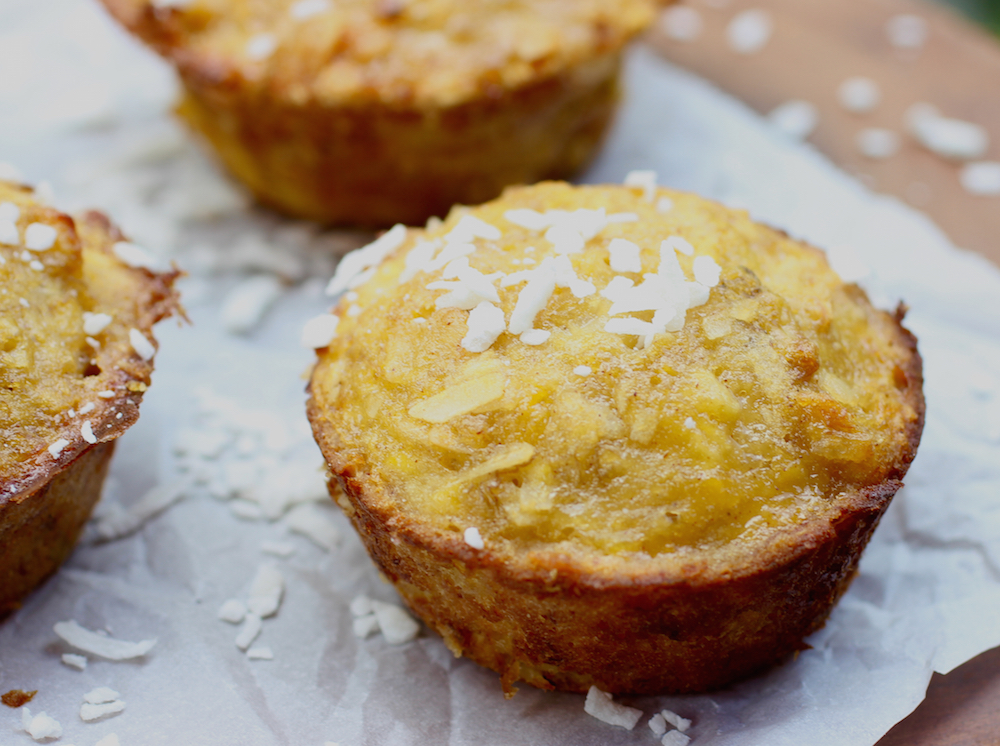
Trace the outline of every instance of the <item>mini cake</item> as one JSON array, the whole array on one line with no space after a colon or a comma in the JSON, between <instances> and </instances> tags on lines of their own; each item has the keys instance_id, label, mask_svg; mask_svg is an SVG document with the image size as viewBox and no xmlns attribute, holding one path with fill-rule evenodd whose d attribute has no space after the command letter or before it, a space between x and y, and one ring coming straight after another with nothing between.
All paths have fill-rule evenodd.
<instances>
[{"instance_id":1,"label":"mini cake","mask_svg":"<svg viewBox=\"0 0 1000 746\"><path fill-rule=\"evenodd\" d=\"M185 90L178 113L212 145L224 165L263 202L291 215L337 224L369 225L422 224L431 215L443 216L453 204L475 204L498 196L506 185L569 177L589 160L608 124L616 99L620 55L625 44L652 21L656 0L517 0L498 4L489 0L184 0L102 0L115 17L177 66Z\"/></svg>"},{"instance_id":2,"label":"mini cake","mask_svg":"<svg viewBox=\"0 0 1000 746\"><path fill-rule=\"evenodd\" d=\"M99 495L116 438L138 419L138 406L149 383L156 344L150 332L154 323L178 309L172 283L177 273L158 274L133 265L141 255L101 213L89 212L75 219L38 203L30 189L0 181L0 419L5 447L0 452L0 618L13 610L30 591L56 569L70 553Z\"/></svg>"},{"instance_id":3,"label":"mini cake","mask_svg":"<svg viewBox=\"0 0 1000 746\"><path fill-rule=\"evenodd\" d=\"M396 228L342 261L329 291L346 292L333 313L309 321L303 341L319 349L307 408L316 438L344 495L339 500L382 572L451 649L499 672L506 693L518 679L545 689L642 693L693 692L720 687L764 669L804 647L803 638L820 627L851 579L863 548L913 459L923 425L922 369L914 338L900 325L903 314L875 310L859 287L841 282L819 251L734 211L692 195L665 190L640 176L625 186L572 187L558 182L508 190L502 198L474 209L457 208L434 230Z\"/></svg>"}]
</instances>

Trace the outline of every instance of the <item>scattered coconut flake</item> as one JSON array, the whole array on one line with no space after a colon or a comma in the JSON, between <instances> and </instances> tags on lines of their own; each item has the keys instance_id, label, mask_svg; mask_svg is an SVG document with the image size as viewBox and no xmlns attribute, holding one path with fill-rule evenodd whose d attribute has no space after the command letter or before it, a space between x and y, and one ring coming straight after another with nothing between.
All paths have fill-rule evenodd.
<instances>
[{"instance_id":1,"label":"scattered coconut flake","mask_svg":"<svg viewBox=\"0 0 1000 746\"><path fill-rule=\"evenodd\" d=\"M690 737L682 733L678 730L672 730L662 736L661 741L661 746L687 746L691 740Z\"/></svg>"},{"instance_id":2,"label":"scattered coconut flake","mask_svg":"<svg viewBox=\"0 0 1000 746\"><path fill-rule=\"evenodd\" d=\"M273 565L269 563L260 564L251 586L249 595L248 606L249 611L263 619L274 615L280 606L284 590L284 579L279 570Z\"/></svg>"},{"instance_id":3,"label":"scattered coconut flake","mask_svg":"<svg viewBox=\"0 0 1000 746\"><path fill-rule=\"evenodd\" d=\"M634 243L625 239L619 238L615 238L611 242L608 248L610 259L610 265L613 270L617 272L641 272L642 268L640 256L640 247Z\"/></svg>"},{"instance_id":4,"label":"scattered coconut flake","mask_svg":"<svg viewBox=\"0 0 1000 746\"><path fill-rule=\"evenodd\" d=\"M971 160L980 158L987 152L989 145L989 136L986 129L974 123L943 116L932 104L918 103L908 109L905 116L909 131L924 147L943 157L958 160Z\"/></svg>"},{"instance_id":5,"label":"scattered coconut flake","mask_svg":"<svg viewBox=\"0 0 1000 746\"><path fill-rule=\"evenodd\" d=\"M326 12L332 8L329 0L299 0L291 6L289 13L294 20L304 20Z\"/></svg>"},{"instance_id":6,"label":"scattered coconut flake","mask_svg":"<svg viewBox=\"0 0 1000 746\"><path fill-rule=\"evenodd\" d=\"M727 40L731 49L740 54L753 54L764 48L770 39L773 31L773 23L770 14L760 9L749 9L736 14L728 25L726 30Z\"/></svg>"},{"instance_id":7,"label":"scattered coconut flake","mask_svg":"<svg viewBox=\"0 0 1000 746\"><path fill-rule=\"evenodd\" d=\"M93 431L92 424L90 420L82 422L81 429L81 437L88 443L93 444L97 442L97 439Z\"/></svg>"},{"instance_id":8,"label":"scattered coconut flake","mask_svg":"<svg viewBox=\"0 0 1000 746\"><path fill-rule=\"evenodd\" d=\"M111 315L104 313L83 312L83 329L86 335L96 335L104 331L113 320Z\"/></svg>"},{"instance_id":9,"label":"scattered coconut flake","mask_svg":"<svg viewBox=\"0 0 1000 746\"><path fill-rule=\"evenodd\" d=\"M66 622L57 622L54 626L54 631L60 638L73 647L95 656L114 661L128 660L141 657L147 654L157 642L156 638L137 642L129 642L98 634L80 626L74 619Z\"/></svg>"},{"instance_id":10,"label":"scattered coconut flake","mask_svg":"<svg viewBox=\"0 0 1000 746\"><path fill-rule=\"evenodd\" d=\"M300 342L303 347L314 349L327 347L335 337L337 328L339 324L339 317L333 314L325 313L314 317L307 321L302 330Z\"/></svg>"},{"instance_id":11,"label":"scattered coconut flake","mask_svg":"<svg viewBox=\"0 0 1000 746\"><path fill-rule=\"evenodd\" d=\"M688 256L693 256L694 252L694 248L687 240L680 236L672 235L661 243L661 257L663 251L668 250L676 251Z\"/></svg>"},{"instance_id":12,"label":"scattered coconut flake","mask_svg":"<svg viewBox=\"0 0 1000 746\"><path fill-rule=\"evenodd\" d=\"M614 702L611 695L600 690L596 686L591 686L586 697L584 708L585 712L599 720L606 723L632 730L642 716L641 710L623 705Z\"/></svg>"},{"instance_id":13,"label":"scattered coconut flake","mask_svg":"<svg viewBox=\"0 0 1000 746\"><path fill-rule=\"evenodd\" d=\"M352 632L357 638L365 639L380 630L378 620L374 612L365 615L359 616L354 619L352 623Z\"/></svg>"},{"instance_id":14,"label":"scattered coconut flake","mask_svg":"<svg viewBox=\"0 0 1000 746\"><path fill-rule=\"evenodd\" d=\"M0 244L15 246L20 245L21 241L20 233L16 224L14 221L0 218Z\"/></svg>"},{"instance_id":15,"label":"scattered coconut flake","mask_svg":"<svg viewBox=\"0 0 1000 746\"><path fill-rule=\"evenodd\" d=\"M865 156L872 159L885 159L893 156L900 150L901 138L896 132L883 128L866 128L859 132L856 140L859 151Z\"/></svg>"},{"instance_id":16,"label":"scattered coconut flake","mask_svg":"<svg viewBox=\"0 0 1000 746\"><path fill-rule=\"evenodd\" d=\"M247 612L247 608L245 604L238 599L233 598L225 601L220 607L217 613L217 619L233 624L240 624L244 619Z\"/></svg>"},{"instance_id":17,"label":"scattered coconut flake","mask_svg":"<svg viewBox=\"0 0 1000 746\"><path fill-rule=\"evenodd\" d=\"M356 617L366 616L374 613L374 608L372 605L372 600L363 593L353 598L349 605L349 609L352 615Z\"/></svg>"},{"instance_id":18,"label":"scattered coconut flake","mask_svg":"<svg viewBox=\"0 0 1000 746\"><path fill-rule=\"evenodd\" d=\"M696 10L688 6L679 5L668 8L661 13L659 20L659 26L663 33L669 38L676 41L689 42L696 40L702 33L704 25L701 14Z\"/></svg>"},{"instance_id":19,"label":"scattered coconut flake","mask_svg":"<svg viewBox=\"0 0 1000 746\"><path fill-rule=\"evenodd\" d=\"M139 500L125 507L117 506L114 510L108 505L105 512L93 523L95 535L99 540L108 541L125 536L140 528L143 524L183 498L188 485L183 479L155 486L147 491Z\"/></svg>"},{"instance_id":20,"label":"scattered coconut flake","mask_svg":"<svg viewBox=\"0 0 1000 746\"><path fill-rule=\"evenodd\" d=\"M273 660L274 656L273 652L269 646L259 646L257 647L253 647L247 650L246 657L251 660Z\"/></svg>"},{"instance_id":21,"label":"scattered coconut flake","mask_svg":"<svg viewBox=\"0 0 1000 746\"><path fill-rule=\"evenodd\" d=\"M616 302L625 298L630 290L634 287L634 280L622 276L615 276L599 294L612 302Z\"/></svg>"},{"instance_id":22,"label":"scattered coconut flake","mask_svg":"<svg viewBox=\"0 0 1000 746\"><path fill-rule=\"evenodd\" d=\"M476 238L482 238L490 240L499 240L503 233L496 227L472 215L464 215L445 237L447 243L470 243Z\"/></svg>"},{"instance_id":23,"label":"scattered coconut flake","mask_svg":"<svg viewBox=\"0 0 1000 746\"><path fill-rule=\"evenodd\" d=\"M340 542L340 533L332 520L314 503L302 503L292 508L285 516L286 525L292 531L306 537L319 547L329 552L334 550Z\"/></svg>"},{"instance_id":24,"label":"scattered coconut flake","mask_svg":"<svg viewBox=\"0 0 1000 746\"><path fill-rule=\"evenodd\" d=\"M505 318L502 310L491 303L484 301L470 311L467 321L468 331L461 343L462 347L472 352L483 352L491 347L493 343L506 328Z\"/></svg>"},{"instance_id":25,"label":"scattered coconut flake","mask_svg":"<svg viewBox=\"0 0 1000 746\"><path fill-rule=\"evenodd\" d=\"M132 327L129 331L129 340L133 349L143 360L148 361L154 357L156 352L156 348L142 332Z\"/></svg>"},{"instance_id":26,"label":"scattered coconut flake","mask_svg":"<svg viewBox=\"0 0 1000 746\"><path fill-rule=\"evenodd\" d=\"M684 421L684 426L689 429L696 429L697 426L695 420L691 417L687 417Z\"/></svg>"},{"instance_id":27,"label":"scattered coconut flake","mask_svg":"<svg viewBox=\"0 0 1000 746\"><path fill-rule=\"evenodd\" d=\"M697 256L693 261L692 267L695 281L710 288L717 286L720 280L721 268L713 258L709 256Z\"/></svg>"},{"instance_id":28,"label":"scattered coconut flake","mask_svg":"<svg viewBox=\"0 0 1000 746\"><path fill-rule=\"evenodd\" d=\"M48 739L57 739L61 737L63 731L60 723L43 711L36 715L32 716L29 708L26 706L21 708L22 726L26 733L36 741Z\"/></svg>"},{"instance_id":29,"label":"scattered coconut flake","mask_svg":"<svg viewBox=\"0 0 1000 746\"><path fill-rule=\"evenodd\" d=\"M508 325L508 331L513 334L520 334L533 328L535 319L538 313L545 307L556 288L556 272L547 258L537 269L528 271L531 275L526 285L520 292Z\"/></svg>"},{"instance_id":30,"label":"scattered coconut flake","mask_svg":"<svg viewBox=\"0 0 1000 746\"><path fill-rule=\"evenodd\" d=\"M819 119L817 107L810 102L799 99L794 99L779 105L768 114L768 120L778 130L789 137L798 140L803 140L807 138L815 131Z\"/></svg>"},{"instance_id":31,"label":"scattered coconut flake","mask_svg":"<svg viewBox=\"0 0 1000 746\"><path fill-rule=\"evenodd\" d=\"M253 36L247 41L245 49L246 54L251 60L258 61L264 60L272 55L277 47L277 41L273 35L265 33L261 33Z\"/></svg>"},{"instance_id":32,"label":"scattered coconut flake","mask_svg":"<svg viewBox=\"0 0 1000 746\"><path fill-rule=\"evenodd\" d=\"M591 367L586 365L578 365L573 370L574 374L581 376L587 376L591 375L593 371Z\"/></svg>"},{"instance_id":33,"label":"scattered coconut flake","mask_svg":"<svg viewBox=\"0 0 1000 746\"><path fill-rule=\"evenodd\" d=\"M111 733L99 740L94 746L120 746L120 742L118 737L115 733Z\"/></svg>"},{"instance_id":34,"label":"scattered coconut flake","mask_svg":"<svg viewBox=\"0 0 1000 746\"><path fill-rule=\"evenodd\" d=\"M881 91L877 83L870 78L859 76L854 76L843 81L838 88L837 96L842 108L854 113L866 113L874 110L881 100Z\"/></svg>"},{"instance_id":35,"label":"scattered coconut flake","mask_svg":"<svg viewBox=\"0 0 1000 746\"><path fill-rule=\"evenodd\" d=\"M347 311L347 316L352 318L357 316L361 314L363 310L360 306L356 304L352 304Z\"/></svg>"},{"instance_id":36,"label":"scattered coconut flake","mask_svg":"<svg viewBox=\"0 0 1000 746\"><path fill-rule=\"evenodd\" d=\"M24 244L27 249L35 251L46 251L53 247L58 236L57 230L52 226L43 223L33 222L26 227L24 235Z\"/></svg>"},{"instance_id":37,"label":"scattered coconut flake","mask_svg":"<svg viewBox=\"0 0 1000 746\"><path fill-rule=\"evenodd\" d=\"M51 456L55 458L59 456L65 447L69 445L69 441L65 439L61 438L51 444L47 449Z\"/></svg>"},{"instance_id":38,"label":"scattered coconut flake","mask_svg":"<svg viewBox=\"0 0 1000 746\"><path fill-rule=\"evenodd\" d=\"M929 33L929 27L927 21L922 17L912 14L898 14L887 20L886 31L890 44L896 48L909 50L922 48L925 43Z\"/></svg>"},{"instance_id":39,"label":"scattered coconut flake","mask_svg":"<svg viewBox=\"0 0 1000 746\"><path fill-rule=\"evenodd\" d=\"M640 217L637 213L631 212L624 212L620 213L615 213L607 214L606 221L609 224L631 223L640 221Z\"/></svg>"},{"instance_id":40,"label":"scattered coconut flake","mask_svg":"<svg viewBox=\"0 0 1000 746\"><path fill-rule=\"evenodd\" d=\"M690 728L692 721L689 719L685 718L670 710L664 709L661 714L665 721L681 732L685 732Z\"/></svg>"},{"instance_id":41,"label":"scattered coconut flake","mask_svg":"<svg viewBox=\"0 0 1000 746\"><path fill-rule=\"evenodd\" d=\"M114 390L104 390L97 393L98 398L107 399L114 398L115 394Z\"/></svg>"},{"instance_id":42,"label":"scattered coconut flake","mask_svg":"<svg viewBox=\"0 0 1000 746\"><path fill-rule=\"evenodd\" d=\"M17 222L21 213L20 208L14 203L9 201L0 202L0 221Z\"/></svg>"},{"instance_id":43,"label":"scattered coconut flake","mask_svg":"<svg viewBox=\"0 0 1000 746\"><path fill-rule=\"evenodd\" d=\"M666 213L672 210L674 206L673 200L668 197L661 197L656 204L656 210L661 213Z\"/></svg>"},{"instance_id":44,"label":"scattered coconut flake","mask_svg":"<svg viewBox=\"0 0 1000 746\"><path fill-rule=\"evenodd\" d=\"M399 247L407 238L407 229L403 224L398 224L371 243L347 254L338 263L334 276L329 283L325 291L328 296L334 296L350 288L353 280L367 271L378 266L388 255Z\"/></svg>"},{"instance_id":45,"label":"scattered coconut flake","mask_svg":"<svg viewBox=\"0 0 1000 746\"><path fill-rule=\"evenodd\" d=\"M259 635L262 630L262 621L260 617L252 612L248 612L245 618L242 626L234 641L235 645L241 650L245 651Z\"/></svg>"},{"instance_id":46,"label":"scattered coconut flake","mask_svg":"<svg viewBox=\"0 0 1000 746\"><path fill-rule=\"evenodd\" d=\"M523 208L506 211L504 217L507 221L519 226L530 230L539 231L543 230L551 225L549 219L544 215L532 209Z\"/></svg>"},{"instance_id":47,"label":"scattered coconut flake","mask_svg":"<svg viewBox=\"0 0 1000 746\"><path fill-rule=\"evenodd\" d=\"M634 188L643 188L645 199L650 202L654 200L656 193L658 179L657 172L650 170L633 170L628 173L623 182L623 186Z\"/></svg>"},{"instance_id":48,"label":"scattered coconut flake","mask_svg":"<svg viewBox=\"0 0 1000 746\"><path fill-rule=\"evenodd\" d=\"M470 527L465 530L463 536L464 542L471 547L478 550L484 549L485 545L482 537L477 527Z\"/></svg>"},{"instance_id":49,"label":"scattered coconut flake","mask_svg":"<svg viewBox=\"0 0 1000 746\"><path fill-rule=\"evenodd\" d=\"M79 408L78 412L81 416L89 413L95 409L96 405L92 402L88 402Z\"/></svg>"},{"instance_id":50,"label":"scattered coconut flake","mask_svg":"<svg viewBox=\"0 0 1000 746\"><path fill-rule=\"evenodd\" d=\"M158 267L158 262L143 248L133 243L126 241L119 241L114 244L112 248L113 252L118 259L127 265L134 268L154 270Z\"/></svg>"},{"instance_id":51,"label":"scattered coconut flake","mask_svg":"<svg viewBox=\"0 0 1000 746\"><path fill-rule=\"evenodd\" d=\"M542 344L550 338L551 332L545 330L535 329L531 329L519 334L519 340L523 343L532 346L536 346Z\"/></svg>"},{"instance_id":52,"label":"scattered coconut flake","mask_svg":"<svg viewBox=\"0 0 1000 746\"><path fill-rule=\"evenodd\" d=\"M81 706L79 715L81 719L87 722L91 722L100 719L104 717L122 712L125 708L125 703L120 700L98 704L92 704L86 703Z\"/></svg>"},{"instance_id":53,"label":"scattered coconut flake","mask_svg":"<svg viewBox=\"0 0 1000 746\"><path fill-rule=\"evenodd\" d=\"M419 634L419 624L401 607L397 605L373 600L372 603L376 619L384 637L389 644L394 645L404 644L414 639Z\"/></svg>"},{"instance_id":54,"label":"scattered coconut flake","mask_svg":"<svg viewBox=\"0 0 1000 746\"><path fill-rule=\"evenodd\" d=\"M239 283L228 292L222 303L221 315L223 326L227 332L234 334L247 334L257 327L266 314L283 292L283 285L277 277L267 274L263 274L246 279Z\"/></svg>"},{"instance_id":55,"label":"scattered coconut flake","mask_svg":"<svg viewBox=\"0 0 1000 746\"><path fill-rule=\"evenodd\" d=\"M32 260L29 264L30 268L36 271L41 271L44 269L44 265L40 261L36 260Z\"/></svg>"},{"instance_id":56,"label":"scattered coconut flake","mask_svg":"<svg viewBox=\"0 0 1000 746\"><path fill-rule=\"evenodd\" d=\"M261 543L260 548L263 553L282 558L288 558L295 554L296 548L291 542L281 542L266 540Z\"/></svg>"},{"instance_id":57,"label":"scattered coconut flake","mask_svg":"<svg viewBox=\"0 0 1000 746\"><path fill-rule=\"evenodd\" d=\"M980 161L967 164L962 168L960 175L960 181L963 187L968 193L978 196L991 196L1000 195L1000 161Z\"/></svg>"},{"instance_id":58,"label":"scattered coconut flake","mask_svg":"<svg viewBox=\"0 0 1000 746\"><path fill-rule=\"evenodd\" d=\"M84 656L70 653L66 653L61 656L62 662L66 665L79 670L85 670L89 660Z\"/></svg>"},{"instance_id":59,"label":"scattered coconut flake","mask_svg":"<svg viewBox=\"0 0 1000 746\"><path fill-rule=\"evenodd\" d=\"M665 734L667 730L667 724L665 719L661 713L655 713L650 719L648 723L649 727L656 736L659 737Z\"/></svg>"}]
</instances>

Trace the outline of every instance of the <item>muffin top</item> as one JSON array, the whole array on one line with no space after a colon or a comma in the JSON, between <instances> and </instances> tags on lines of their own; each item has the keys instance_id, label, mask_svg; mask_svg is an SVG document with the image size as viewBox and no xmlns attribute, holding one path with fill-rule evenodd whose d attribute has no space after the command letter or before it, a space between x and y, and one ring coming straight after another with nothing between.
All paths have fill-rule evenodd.
<instances>
[{"instance_id":1,"label":"muffin top","mask_svg":"<svg viewBox=\"0 0 1000 746\"><path fill-rule=\"evenodd\" d=\"M913 339L894 316L875 310L858 287L842 282L819 251L732 210L692 195L657 188L648 181L643 186L573 186L553 182L508 190L500 199L473 209L457 207L443 224L421 230L398 227L342 262L329 290L347 292L332 315L309 322L305 340L322 349L311 382L310 418L325 456L365 504L418 520L441 536L450 533L497 550L590 551L619 556L653 556L707 549L793 527L906 472L924 421L920 362Z\"/></svg>"},{"instance_id":2,"label":"muffin top","mask_svg":"<svg viewBox=\"0 0 1000 746\"><path fill-rule=\"evenodd\" d=\"M151 325L177 307L171 283L177 273L161 275L127 264L141 262L141 256L100 213L87 213L76 220L38 202L31 189L0 181L0 428L4 435L4 447L0 452L0 500L37 482L93 443L114 438L137 419L137 405L149 382L155 345L150 336Z\"/></svg>"},{"instance_id":3,"label":"muffin top","mask_svg":"<svg viewBox=\"0 0 1000 746\"><path fill-rule=\"evenodd\" d=\"M405 109L452 106L483 97L491 100L534 81L551 77L619 48L651 22L657 0L102 0L123 24L177 64L187 83L212 88L219 94L246 86L294 104L346 105L376 102Z\"/></svg>"}]
</instances>

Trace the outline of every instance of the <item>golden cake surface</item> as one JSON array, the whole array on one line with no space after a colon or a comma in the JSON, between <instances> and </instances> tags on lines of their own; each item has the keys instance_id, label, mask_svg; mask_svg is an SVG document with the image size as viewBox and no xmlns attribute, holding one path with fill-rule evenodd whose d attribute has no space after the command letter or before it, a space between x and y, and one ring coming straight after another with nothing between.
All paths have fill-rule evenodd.
<instances>
[{"instance_id":1,"label":"golden cake surface","mask_svg":"<svg viewBox=\"0 0 1000 746\"><path fill-rule=\"evenodd\" d=\"M914 455L923 421L920 363L913 340L896 317L873 309L859 288L841 282L820 252L715 203L665 189L547 184L508 190L501 199L474 209L455 210L443 225L427 231L397 229L342 264L332 290L357 285L336 309L336 333L322 351L311 381L310 418L331 469L344 483L351 513L377 560L410 603L460 652L535 685L585 689L588 681L614 691L683 691L718 685L792 651L822 620L847 583L861 549ZM665 672L629 675L612 643L603 663L586 653L586 669L561 647L554 672L525 652L526 633L513 632L500 653L480 649L491 630L425 607L447 584L421 574L437 561L465 563L469 575L452 587L497 583L541 604L524 606L528 628L554 592L579 596L582 587L608 590L587 602L601 606L605 620L627 615L624 628L643 628L635 607L668 592L676 614L708 587L721 599L760 592L754 655L724 665L708 661L710 643L730 657L717 625L684 633L708 635L689 659L715 668L679 677L669 636L648 640ZM782 590L768 585L781 567L790 577L826 551L834 564L793 582L818 584L809 603L780 621ZM701 621L708 608L701 600L689 613ZM764 641L768 625L782 642ZM646 588L646 600L631 598L636 588Z\"/></svg>"},{"instance_id":2,"label":"golden cake surface","mask_svg":"<svg viewBox=\"0 0 1000 746\"><path fill-rule=\"evenodd\" d=\"M159 274L127 264L116 254L135 252L103 214L91 212L74 219L38 202L30 189L0 181L0 422L5 444L0 454L0 615L10 610L68 554L98 495L114 440L137 419L139 402L150 381L155 343L151 335L152 324L177 309L172 283L176 273Z\"/></svg>"},{"instance_id":3,"label":"golden cake surface","mask_svg":"<svg viewBox=\"0 0 1000 746\"><path fill-rule=\"evenodd\" d=\"M506 185L571 175L587 162L603 136L616 102L620 54L625 44L653 20L655 0L510 0L409 0L402 2L379 0L195 0L180 7L159 7L150 0L102 0L124 25L175 64L186 89L178 112L207 139L228 169L264 202L289 213L333 223L362 225L421 224L431 215L444 215L453 203L472 204L496 197Z\"/></svg>"}]
</instances>

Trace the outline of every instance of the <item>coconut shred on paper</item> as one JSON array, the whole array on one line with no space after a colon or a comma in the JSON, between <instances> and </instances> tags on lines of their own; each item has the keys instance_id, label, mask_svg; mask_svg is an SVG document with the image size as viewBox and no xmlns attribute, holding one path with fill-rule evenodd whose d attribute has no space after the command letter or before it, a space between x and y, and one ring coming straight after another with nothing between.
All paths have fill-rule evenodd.
<instances>
[{"instance_id":1,"label":"coconut shred on paper","mask_svg":"<svg viewBox=\"0 0 1000 746\"><path fill-rule=\"evenodd\" d=\"M496 675L451 654L402 610L326 493L319 455L304 417L303 372L314 356L299 340L305 320L327 314L330 300L321 292L333 274L332 252L364 245L371 236L327 232L254 209L169 116L174 87L166 67L136 46L92 2L11 0L0 11L0 49L18 50L20 64L6 67L0 90L19 98L18 117L0 111L0 161L14 159L30 181L50 180L67 207L102 206L159 262L175 261L190 273L182 289L193 327L163 326L156 387L145 399L143 418L123 441L111 468L116 487L67 566L0 627L0 666L6 675L29 681L47 696L37 733L60 729L65 743L93 744L99 726L80 720L82 697L96 685L107 685L126 698L97 703L121 744L231 742L258 745L336 742L587 745L655 744L665 737L700 745L801 744L869 746L920 703L932 670L946 671L999 642L1000 588L990 568L1000 562L1000 520L992 507L1000 487L1000 303L1000 273L985 261L955 249L927 218L893 200L873 195L735 101L641 48L630 57L624 109L587 181L621 181L630 171L648 172L644 179L748 208L753 216L848 257L872 297L885 308L904 298L924 358L929 412L920 452L862 562L858 577L808 651L764 676L713 695L614 699L614 703L643 712L632 732L586 715L583 697L522 689L505 702ZM66 621L107 641L157 641L141 657L121 662L81 655L56 635L52 625ZM783 31L761 15L744 15L730 32L732 43L749 55ZM989 192L993 171L980 166L969 180ZM336 333L322 317L308 344ZM65 98L65 70L72 68L79 93ZM621 246L614 261L629 265L632 249ZM691 725L673 731L665 711ZM17 711L10 721L30 743Z\"/></svg>"}]
</instances>

